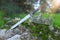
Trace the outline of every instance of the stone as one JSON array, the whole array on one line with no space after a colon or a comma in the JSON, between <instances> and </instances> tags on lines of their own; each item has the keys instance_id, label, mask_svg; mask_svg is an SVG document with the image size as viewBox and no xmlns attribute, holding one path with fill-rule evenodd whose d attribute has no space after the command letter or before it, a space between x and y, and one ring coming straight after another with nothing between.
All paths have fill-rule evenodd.
<instances>
[{"instance_id":1,"label":"stone","mask_svg":"<svg viewBox=\"0 0 60 40\"><path fill-rule=\"evenodd\" d=\"M49 25L49 30L51 31L55 30L54 29L53 25Z\"/></svg>"},{"instance_id":2,"label":"stone","mask_svg":"<svg viewBox=\"0 0 60 40\"><path fill-rule=\"evenodd\" d=\"M14 23L20 20L20 18L16 17L14 18L16 19L12 19L13 24Z\"/></svg>"},{"instance_id":3,"label":"stone","mask_svg":"<svg viewBox=\"0 0 60 40\"><path fill-rule=\"evenodd\" d=\"M56 35L60 35L60 33L57 29L55 33Z\"/></svg>"},{"instance_id":4,"label":"stone","mask_svg":"<svg viewBox=\"0 0 60 40\"><path fill-rule=\"evenodd\" d=\"M21 37L22 36L17 34L12 37L6 40L21 40L20 36Z\"/></svg>"},{"instance_id":5,"label":"stone","mask_svg":"<svg viewBox=\"0 0 60 40\"><path fill-rule=\"evenodd\" d=\"M15 20L19 21L21 19L16 17L15 16Z\"/></svg>"},{"instance_id":6,"label":"stone","mask_svg":"<svg viewBox=\"0 0 60 40\"><path fill-rule=\"evenodd\" d=\"M24 40L29 40L29 36L27 32L26 32L22 34L21 35L21 39Z\"/></svg>"},{"instance_id":7,"label":"stone","mask_svg":"<svg viewBox=\"0 0 60 40\"><path fill-rule=\"evenodd\" d=\"M9 38L15 35L15 32L14 34L12 30L8 30L5 34L5 37L8 38Z\"/></svg>"},{"instance_id":8,"label":"stone","mask_svg":"<svg viewBox=\"0 0 60 40\"><path fill-rule=\"evenodd\" d=\"M0 29L0 36L4 36L7 30L5 29Z\"/></svg>"},{"instance_id":9,"label":"stone","mask_svg":"<svg viewBox=\"0 0 60 40\"><path fill-rule=\"evenodd\" d=\"M6 40L6 38L4 37L0 37L0 40Z\"/></svg>"},{"instance_id":10,"label":"stone","mask_svg":"<svg viewBox=\"0 0 60 40\"><path fill-rule=\"evenodd\" d=\"M0 40L6 40L5 35L6 31L8 30L5 29L0 29Z\"/></svg>"},{"instance_id":11,"label":"stone","mask_svg":"<svg viewBox=\"0 0 60 40\"><path fill-rule=\"evenodd\" d=\"M54 40L51 36L50 34L48 37L48 40Z\"/></svg>"},{"instance_id":12,"label":"stone","mask_svg":"<svg viewBox=\"0 0 60 40\"><path fill-rule=\"evenodd\" d=\"M22 34L22 31L17 28L12 31L17 34Z\"/></svg>"},{"instance_id":13,"label":"stone","mask_svg":"<svg viewBox=\"0 0 60 40\"><path fill-rule=\"evenodd\" d=\"M8 21L8 20L12 19L9 17L5 17L4 20Z\"/></svg>"}]
</instances>

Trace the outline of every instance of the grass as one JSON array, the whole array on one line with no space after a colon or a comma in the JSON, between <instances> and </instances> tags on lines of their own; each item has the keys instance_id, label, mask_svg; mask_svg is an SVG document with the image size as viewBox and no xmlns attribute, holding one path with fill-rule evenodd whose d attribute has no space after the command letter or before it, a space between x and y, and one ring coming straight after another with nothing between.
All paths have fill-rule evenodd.
<instances>
[{"instance_id":1,"label":"grass","mask_svg":"<svg viewBox=\"0 0 60 40\"><path fill-rule=\"evenodd\" d=\"M54 13L47 15L49 14L44 13L42 17L44 18L48 18L49 15L51 15L53 19L54 26L58 27L59 29L60 27L60 13L55 14L57 13L54 14ZM35 15L34 13L34 17L36 17L41 13L38 12L37 11Z\"/></svg>"},{"instance_id":2,"label":"grass","mask_svg":"<svg viewBox=\"0 0 60 40\"><path fill-rule=\"evenodd\" d=\"M60 14L54 14L53 18L54 26L58 27L60 30Z\"/></svg>"},{"instance_id":3,"label":"grass","mask_svg":"<svg viewBox=\"0 0 60 40\"><path fill-rule=\"evenodd\" d=\"M58 14L49 14L52 15L53 21L54 26L60 28L60 13ZM48 15L47 14L43 14L44 17L48 17Z\"/></svg>"}]
</instances>

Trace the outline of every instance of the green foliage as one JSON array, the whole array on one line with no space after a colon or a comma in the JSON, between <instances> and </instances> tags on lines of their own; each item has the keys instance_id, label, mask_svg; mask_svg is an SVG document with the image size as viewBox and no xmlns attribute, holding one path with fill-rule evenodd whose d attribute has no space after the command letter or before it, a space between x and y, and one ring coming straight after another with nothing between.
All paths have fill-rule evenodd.
<instances>
[{"instance_id":1,"label":"green foliage","mask_svg":"<svg viewBox=\"0 0 60 40\"><path fill-rule=\"evenodd\" d=\"M40 38L39 37L43 38L41 39L44 40L48 40L49 35L52 36L53 39L56 40L57 40L57 38L54 33L49 30L48 25L40 24L29 22L29 20L28 20L23 23L22 24L23 26L30 29L32 36Z\"/></svg>"},{"instance_id":2,"label":"green foliage","mask_svg":"<svg viewBox=\"0 0 60 40\"><path fill-rule=\"evenodd\" d=\"M49 15L47 14L43 14L44 19L45 18L48 18L50 16L53 18L53 25L58 28L60 29L60 18L59 20L60 16L60 12L59 14L53 14L53 13ZM51 15L52 15L53 16L51 16Z\"/></svg>"},{"instance_id":3,"label":"green foliage","mask_svg":"<svg viewBox=\"0 0 60 40\"><path fill-rule=\"evenodd\" d=\"M23 18L27 15L23 12L22 12L18 14L16 13L10 14L10 16L8 17L15 18L16 17Z\"/></svg>"},{"instance_id":4,"label":"green foliage","mask_svg":"<svg viewBox=\"0 0 60 40\"><path fill-rule=\"evenodd\" d=\"M29 19L23 23L22 24L24 27L29 28L32 34L32 35L36 37L36 36L39 37L40 37L44 40L48 40L48 36L51 35L54 40L57 40L57 38L54 33L50 32L49 27L48 29L48 25L39 24L30 22ZM56 27L56 25L59 26L60 22L59 23L60 19L59 21L60 15L60 14L51 14L54 16L52 16L53 18L53 22ZM0 27L1 29L4 24L4 20L3 19L6 14L2 11L0 11ZM13 18L18 17L22 18L26 16L26 14L22 13L21 14L17 14L13 13L13 15L12 13L10 17ZM48 16L49 15L45 14L42 16L47 18ZM40 14L36 14L33 16L38 16ZM40 34L40 32L41 32L41 33Z\"/></svg>"},{"instance_id":5,"label":"green foliage","mask_svg":"<svg viewBox=\"0 0 60 40\"><path fill-rule=\"evenodd\" d=\"M53 22L54 26L60 29L60 18L59 20L60 16L60 13L55 14L57 13L47 14L46 13L42 14L43 19L44 18L48 18L50 15L53 19ZM38 12L34 15L35 17L39 15L39 12Z\"/></svg>"},{"instance_id":6,"label":"green foliage","mask_svg":"<svg viewBox=\"0 0 60 40\"><path fill-rule=\"evenodd\" d=\"M60 29L60 14L54 14L53 18L54 26L55 26Z\"/></svg>"},{"instance_id":7,"label":"green foliage","mask_svg":"<svg viewBox=\"0 0 60 40\"><path fill-rule=\"evenodd\" d=\"M0 11L0 29L4 24L4 19L3 21L5 13L2 11Z\"/></svg>"},{"instance_id":8,"label":"green foliage","mask_svg":"<svg viewBox=\"0 0 60 40\"><path fill-rule=\"evenodd\" d=\"M36 37L37 35L37 37L41 37L42 39L43 40L48 40L49 35L53 37L52 38L55 40L58 40L57 36L55 36L55 34L49 30L48 25L39 24L35 23L29 22L29 20L28 20L24 22L23 25L24 26L28 28L29 27L31 31L32 35ZM59 21L60 14L49 14L52 15L54 26L57 28L60 28L59 26L60 22L59 23L60 19ZM43 18L48 18L49 15L47 14L43 14ZM36 16L40 14L35 14L34 16L36 17ZM42 32L41 34L39 33ZM56 26L57 24L57 27Z\"/></svg>"},{"instance_id":9,"label":"green foliage","mask_svg":"<svg viewBox=\"0 0 60 40\"><path fill-rule=\"evenodd\" d=\"M44 13L42 17L44 18L48 18L50 16L48 14Z\"/></svg>"}]
</instances>

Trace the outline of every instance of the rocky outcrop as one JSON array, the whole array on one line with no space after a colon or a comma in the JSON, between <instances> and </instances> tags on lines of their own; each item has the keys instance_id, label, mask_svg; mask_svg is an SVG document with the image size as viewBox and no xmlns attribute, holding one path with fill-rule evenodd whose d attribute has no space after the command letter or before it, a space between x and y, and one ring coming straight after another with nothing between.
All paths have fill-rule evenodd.
<instances>
[{"instance_id":1,"label":"rocky outcrop","mask_svg":"<svg viewBox=\"0 0 60 40\"><path fill-rule=\"evenodd\" d=\"M25 28L21 26L18 26L20 27L13 29L15 30L12 30L0 29L0 40L29 40L30 38L30 34L28 30L28 29Z\"/></svg>"}]
</instances>

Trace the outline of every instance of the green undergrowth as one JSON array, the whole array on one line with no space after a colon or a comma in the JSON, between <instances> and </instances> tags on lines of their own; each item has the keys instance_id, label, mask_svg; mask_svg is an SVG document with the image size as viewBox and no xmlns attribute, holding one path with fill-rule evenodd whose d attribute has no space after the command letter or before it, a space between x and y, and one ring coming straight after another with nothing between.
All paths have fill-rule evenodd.
<instances>
[{"instance_id":1,"label":"green undergrowth","mask_svg":"<svg viewBox=\"0 0 60 40\"><path fill-rule=\"evenodd\" d=\"M11 16L9 17L13 18L17 17L22 19L23 18L27 15L27 13L26 15L23 11L23 13L15 13L11 14Z\"/></svg>"},{"instance_id":2,"label":"green undergrowth","mask_svg":"<svg viewBox=\"0 0 60 40\"><path fill-rule=\"evenodd\" d=\"M52 16L53 24L54 26L60 29L60 13L58 14L50 14L49 16L52 15L51 18ZM44 17L48 18L48 16L47 14L44 14L43 13Z\"/></svg>"},{"instance_id":3,"label":"green undergrowth","mask_svg":"<svg viewBox=\"0 0 60 40\"><path fill-rule=\"evenodd\" d=\"M53 18L54 26L58 27L60 30L60 14L54 14L55 16Z\"/></svg>"},{"instance_id":4,"label":"green undergrowth","mask_svg":"<svg viewBox=\"0 0 60 40\"><path fill-rule=\"evenodd\" d=\"M20 13L15 13L11 14L13 13L7 15L7 13L5 11L1 10L0 11L0 28L4 28L6 27L2 27L9 21L5 21L4 18L5 17L10 17L12 19L16 18L14 17L21 18L21 19L26 16L26 14L24 12ZM9 29L9 27L6 28Z\"/></svg>"},{"instance_id":5,"label":"green undergrowth","mask_svg":"<svg viewBox=\"0 0 60 40\"><path fill-rule=\"evenodd\" d=\"M4 21L4 17L5 13L2 11L0 11L0 28L5 24Z\"/></svg>"},{"instance_id":6,"label":"green undergrowth","mask_svg":"<svg viewBox=\"0 0 60 40\"><path fill-rule=\"evenodd\" d=\"M51 15L52 15L54 26L60 28L60 13L56 14L52 14L54 13L50 14ZM24 13L17 13L19 14L15 13L11 14L12 15L7 15L8 16L12 18L10 19L16 18L14 17L18 17L22 19L23 18L27 15L27 14L23 12ZM6 15L5 13L3 12L5 11L0 11L0 26L3 26L4 24L4 20L3 19L4 15ZM35 17L39 17L37 16L41 13L39 11L35 13L34 16ZM48 18L48 14L44 13L43 16L43 18Z\"/></svg>"},{"instance_id":7,"label":"green undergrowth","mask_svg":"<svg viewBox=\"0 0 60 40\"><path fill-rule=\"evenodd\" d=\"M33 36L42 37L43 40L48 40L48 36L51 35L52 36L54 40L57 40L56 36L52 33L50 31L48 27L48 25L39 24L30 22L29 19L23 23L22 24L24 27L29 28ZM53 21L55 27L60 28L60 14L49 14L52 15ZM13 15L12 13L10 17L13 19L13 18L17 17L21 18L21 19L27 15L28 14L23 13L17 14L13 13ZM0 28L5 24L3 19L4 17L4 15L7 15L2 11L0 11ZM43 14L43 18L48 18L48 14ZM40 14L38 12L34 15L36 17ZM38 13L38 14L37 15L37 13ZM41 32L41 33L40 34L40 32Z\"/></svg>"},{"instance_id":8,"label":"green undergrowth","mask_svg":"<svg viewBox=\"0 0 60 40\"><path fill-rule=\"evenodd\" d=\"M30 21L29 19L23 23L22 24L23 26L29 29L32 35L32 36L40 38L41 36L42 40L48 40L48 37L51 36L53 36L51 37L55 40L57 40L57 38L53 32L51 34L51 32L48 27L48 25L40 24L35 23L31 22Z\"/></svg>"},{"instance_id":9,"label":"green undergrowth","mask_svg":"<svg viewBox=\"0 0 60 40\"><path fill-rule=\"evenodd\" d=\"M52 14L43 13L42 16L44 18L48 18L50 15L52 17L53 23L54 26L60 29L60 13L50 13ZM38 16L40 13L41 12L36 12L34 15L34 17L38 17Z\"/></svg>"}]
</instances>

